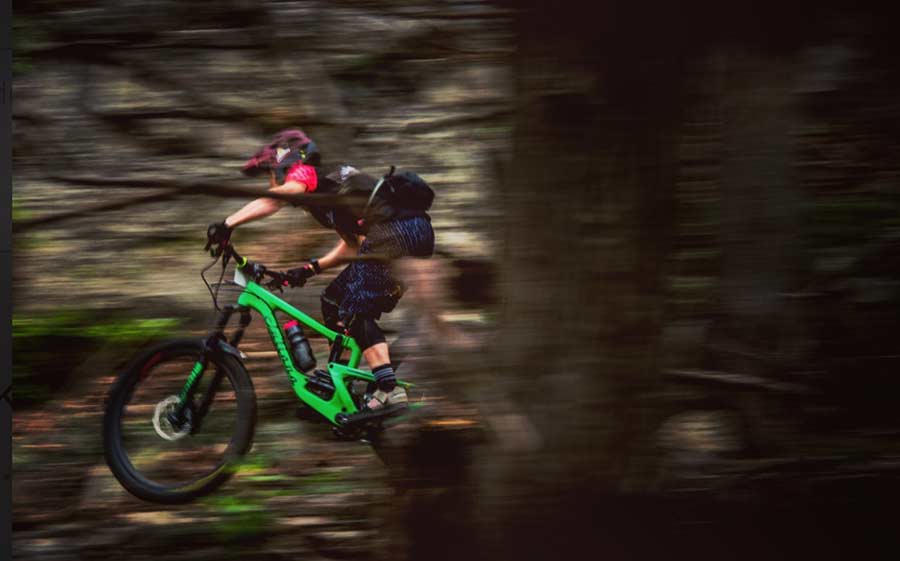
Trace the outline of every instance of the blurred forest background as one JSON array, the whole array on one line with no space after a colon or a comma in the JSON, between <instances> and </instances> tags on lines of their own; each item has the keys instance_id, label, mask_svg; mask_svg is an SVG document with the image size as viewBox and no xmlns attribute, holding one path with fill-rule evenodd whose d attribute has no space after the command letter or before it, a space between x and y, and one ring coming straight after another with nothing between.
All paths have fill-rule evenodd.
<instances>
[{"instance_id":1,"label":"blurred forest background","mask_svg":"<svg viewBox=\"0 0 900 561\"><path fill-rule=\"evenodd\" d=\"M900 499L900 431L897 327L900 304L900 86L896 14L849 2L673 3L604 1L589 4L510 0L178 1L20 0L14 5L13 162L14 265L14 552L17 559L127 558L256 559L552 558L584 551L603 558L871 558L896 546L891 520L878 512ZM197 184L265 188L239 175L239 165L275 131L299 125L322 148L326 167L348 162L375 175L393 164L422 174L438 193L432 214L440 251L423 278L383 325L412 341L401 375L422 384L459 423L429 431L413 425L396 430L396 462L385 466L364 444L331 441L327 433L298 420L258 324L244 347L260 400L260 420L250 466L212 497L184 507L160 508L134 500L119 487L103 462L99 433L103 398L114 376L141 345L178 334L202 334L214 315L201 279L205 226L233 212L245 200L203 195ZM234 242L250 257L281 269L328 250L334 239L299 210L290 209L238 231ZM321 280L288 295L288 300L317 314Z\"/></svg>"}]
</instances>

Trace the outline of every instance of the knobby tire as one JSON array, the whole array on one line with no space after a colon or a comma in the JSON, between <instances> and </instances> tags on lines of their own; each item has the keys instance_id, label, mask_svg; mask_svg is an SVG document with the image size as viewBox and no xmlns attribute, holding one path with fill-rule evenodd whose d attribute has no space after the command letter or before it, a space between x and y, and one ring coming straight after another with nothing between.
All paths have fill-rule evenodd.
<instances>
[{"instance_id":1,"label":"knobby tire","mask_svg":"<svg viewBox=\"0 0 900 561\"><path fill-rule=\"evenodd\" d=\"M163 343L144 352L118 377L108 396L103 425L104 450L108 466L125 489L138 498L155 503L172 504L185 503L208 494L223 484L233 475L236 465L249 450L252 444L256 420L256 399L251 379L243 365L236 357L223 353L210 353L208 365L204 376L211 377L216 369L223 373L234 393L236 403L235 420L230 442L217 465L210 473L188 481L171 484L162 484L147 477L133 464L124 444L122 422L125 408L135 391L153 369L169 360L174 362L180 358L202 357L204 342L198 339L182 339ZM209 415L214 415L217 411L211 410ZM185 381L189 372L184 372ZM183 438L193 438L189 435Z\"/></svg>"}]
</instances>

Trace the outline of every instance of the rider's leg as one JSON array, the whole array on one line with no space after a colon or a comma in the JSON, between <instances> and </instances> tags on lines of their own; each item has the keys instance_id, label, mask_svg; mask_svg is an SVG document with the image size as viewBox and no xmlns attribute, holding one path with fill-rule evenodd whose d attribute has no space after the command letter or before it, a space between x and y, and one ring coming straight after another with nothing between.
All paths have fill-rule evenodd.
<instances>
[{"instance_id":1,"label":"rider's leg","mask_svg":"<svg viewBox=\"0 0 900 561\"><path fill-rule=\"evenodd\" d=\"M385 391L391 391L397 383L390 361L389 350L384 335L373 318L369 317L355 317L351 323L350 328L350 333L363 349L363 355L375 375L378 388Z\"/></svg>"},{"instance_id":2,"label":"rider's leg","mask_svg":"<svg viewBox=\"0 0 900 561\"><path fill-rule=\"evenodd\" d=\"M383 302L373 302L360 299L357 295L361 294L371 298L368 290L361 290L354 292L350 289L365 275L353 269L364 267L361 261L352 264L334 279L326 288L321 299L323 316L326 326L332 329L341 331L347 328L362 350L363 354L375 377L376 387L372 393L375 398L367 403L371 409L386 404L406 402L406 394L403 388L396 386L396 377L392 367L387 343L383 334L375 320L385 311L389 311L393 306L384 307ZM399 297L392 293L385 296L394 297L394 305ZM349 314L351 319L342 322L342 314L345 320ZM360 313L353 313L358 309L365 309Z\"/></svg>"},{"instance_id":3,"label":"rider's leg","mask_svg":"<svg viewBox=\"0 0 900 561\"><path fill-rule=\"evenodd\" d=\"M391 392L395 384L395 376L391 365L388 347L383 334L373 318L356 316L350 323L350 332L363 350L363 356L375 375L380 389ZM336 330L342 330L344 326L339 317L339 311L340 303L345 296L345 289L339 281L340 277L326 287L321 297L322 311L326 326Z\"/></svg>"},{"instance_id":4,"label":"rider's leg","mask_svg":"<svg viewBox=\"0 0 900 561\"><path fill-rule=\"evenodd\" d=\"M372 398L366 403L370 409L375 409L387 404L394 404L405 403L407 399L404 389L396 386L396 377L390 362L389 349L383 334L374 319L369 317L357 317L351 322L350 331L363 350L363 355L370 367L375 377L375 384L377 388L372 394Z\"/></svg>"},{"instance_id":5,"label":"rider's leg","mask_svg":"<svg viewBox=\"0 0 900 561\"><path fill-rule=\"evenodd\" d=\"M376 379L376 383L380 389L387 391L392 390L395 385L395 375L390 360L388 345L384 342L373 345L362 352L366 361L369 365Z\"/></svg>"},{"instance_id":6,"label":"rider's leg","mask_svg":"<svg viewBox=\"0 0 900 561\"><path fill-rule=\"evenodd\" d=\"M321 296L321 303L323 319L326 326L333 330L341 331L343 327L340 321L339 312L339 307L346 294L346 288L343 282L341 282L346 275L343 272L326 287Z\"/></svg>"}]
</instances>

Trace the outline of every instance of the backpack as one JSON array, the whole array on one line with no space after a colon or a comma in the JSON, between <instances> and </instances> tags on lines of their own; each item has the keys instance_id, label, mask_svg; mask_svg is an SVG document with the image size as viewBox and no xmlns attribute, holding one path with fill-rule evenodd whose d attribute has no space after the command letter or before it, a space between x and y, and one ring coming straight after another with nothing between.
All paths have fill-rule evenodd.
<instances>
[{"instance_id":1,"label":"backpack","mask_svg":"<svg viewBox=\"0 0 900 561\"><path fill-rule=\"evenodd\" d=\"M387 174L378 180L348 165L344 165L338 170L321 179L317 188L318 192L342 195L350 198L350 205L331 208L311 208L310 212L317 221L327 228L337 230L342 236L349 234L356 235L365 234L368 225L376 222L425 214L433 204L434 193L430 186L419 176L413 172L407 171L394 174L394 165Z\"/></svg>"},{"instance_id":2,"label":"backpack","mask_svg":"<svg viewBox=\"0 0 900 561\"><path fill-rule=\"evenodd\" d=\"M370 202L375 198L380 195L394 208L402 211L423 213L431 208L435 194L431 187L416 173L409 171L405 171L394 174L395 169L392 165L390 171L379 181L370 197Z\"/></svg>"}]
</instances>

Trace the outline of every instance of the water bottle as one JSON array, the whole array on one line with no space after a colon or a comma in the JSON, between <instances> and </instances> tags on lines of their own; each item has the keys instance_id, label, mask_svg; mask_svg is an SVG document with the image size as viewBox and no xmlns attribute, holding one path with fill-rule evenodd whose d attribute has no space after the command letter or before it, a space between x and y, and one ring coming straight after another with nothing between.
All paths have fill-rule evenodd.
<instances>
[{"instance_id":1,"label":"water bottle","mask_svg":"<svg viewBox=\"0 0 900 561\"><path fill-rule=\"evenodd\" d=\"M316 366L316 360L313 354L308 340L305 336L297 320L292 320L283 325L284 332L292 350L292 355L295 367L303 373L307 372Z\"/></svg>"}]
</instances>

